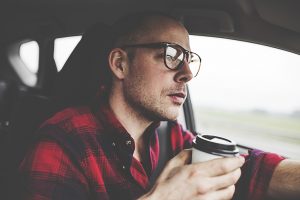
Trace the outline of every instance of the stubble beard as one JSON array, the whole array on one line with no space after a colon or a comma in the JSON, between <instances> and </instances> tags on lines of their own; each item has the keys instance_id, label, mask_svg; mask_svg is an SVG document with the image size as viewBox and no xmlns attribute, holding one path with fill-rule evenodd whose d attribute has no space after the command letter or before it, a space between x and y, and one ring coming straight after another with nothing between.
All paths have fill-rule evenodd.
<instances>
[{"instance_id":1,"label":"stubble beard","mask_svg":"<svg viewBox=\"0 0 300 200\"><path fill-rule=\"evenodd\" d=\"M143 83L139 81L135 81L125 87L124 90L124 94L126 102L134 111L136 113L142 117L149 121L164 121L169 120L173 121L177 119L179 113L180 105L173 105L167 102L167 96L166 92L162 91L159 97L152 95L145 90L146 87L142 87L144 86L139 84Z\"/></svg>"}]
</instances>

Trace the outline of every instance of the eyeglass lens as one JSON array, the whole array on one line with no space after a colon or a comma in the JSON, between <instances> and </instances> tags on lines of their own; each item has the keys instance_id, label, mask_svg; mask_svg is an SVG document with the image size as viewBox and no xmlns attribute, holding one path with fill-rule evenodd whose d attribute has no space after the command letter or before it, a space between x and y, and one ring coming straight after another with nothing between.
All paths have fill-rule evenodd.
<instances>
[{"instance_id":1,"label":"eyeglass lens","mask_svg":"<svg viewBox=\"0 0 300 200\"><path fill-rule=\"evenodd\" d=\"M168 68L172 69L176 69L180 67L183 64L185 56L183 50L179 47L176 48L175 46L167 46L165 52L165 61ZM188 57L188 59L187 60L189 64L189 67L194 77L198 74L199 68L200 70L201 61L198 55L192 52L191 52L187 55Z\"/></svg>"},{"instance_id":2,"label":"eyeglass lens","mask_svg":"<svg viewBox=\"0 0 300 200\"><path fill-rule=\"evenodd\" d=\"M184 58L184 56L183 52L179 49L174 48L169 46L167 46L166 49L166 56L165 54L166 62L167 66L171 69L176 69L182 62Z\"/></svg>"}]
</instances>

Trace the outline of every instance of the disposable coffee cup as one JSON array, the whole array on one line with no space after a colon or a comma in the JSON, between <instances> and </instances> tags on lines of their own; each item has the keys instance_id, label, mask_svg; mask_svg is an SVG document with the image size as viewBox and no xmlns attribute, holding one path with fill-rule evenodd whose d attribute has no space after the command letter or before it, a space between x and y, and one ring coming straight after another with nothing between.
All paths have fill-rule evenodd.
<instances>
[{"instance_id":1,"label":"disposable coffee cup","mask_svg":"<svg viewBox=\"0 0 300 200\"><path fill-rule=\"evenodd\" d=\"M239 156L239 150L235 142L229 139L217 136L211 135L197 135L192 144L192 163L202 162L217 158L226 157L235 157Z\"/></svg>"}]
</instances>

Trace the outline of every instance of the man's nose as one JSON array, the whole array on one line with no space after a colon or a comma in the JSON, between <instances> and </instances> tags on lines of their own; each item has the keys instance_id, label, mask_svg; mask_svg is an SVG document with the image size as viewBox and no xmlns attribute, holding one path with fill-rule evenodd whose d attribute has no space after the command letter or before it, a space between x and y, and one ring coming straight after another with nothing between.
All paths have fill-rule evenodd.
<instances>
[{"instance_id":1,"label":"man's nose","mask_svg":"<svg viewBox=\"0 0 300 200\"><path fill-rule=\"evenodd\" d=\"M193 75L190 69L189 64L185 59L183 65L180 69L179 69L175 76L175 81L178 82L186 82L190 81L193 77Z\"/></svg>"}]
</instances>

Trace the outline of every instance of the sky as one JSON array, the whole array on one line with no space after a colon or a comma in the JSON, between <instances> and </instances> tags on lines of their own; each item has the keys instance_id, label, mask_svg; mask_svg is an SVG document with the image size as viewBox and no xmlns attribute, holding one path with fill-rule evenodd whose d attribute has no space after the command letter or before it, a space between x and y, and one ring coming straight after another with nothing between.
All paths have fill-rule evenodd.
<instances>
[{"instance_id":1,"label":"sky","mask_svg":"<svg viewBox=\"0 0 300 200\"><path fill-rule=\"evenodd\" d=\"M232 110L264 110L269 112L289 114L300 109L300 55L273 48L251 43L219 38L196 36L191 36L190 41L192 51L198 53L202 59L202 63L200 71L197 77L190 82L189 87L192 92L193 104L202 106L215 107Z\"/></svg>"}]
</instances>

